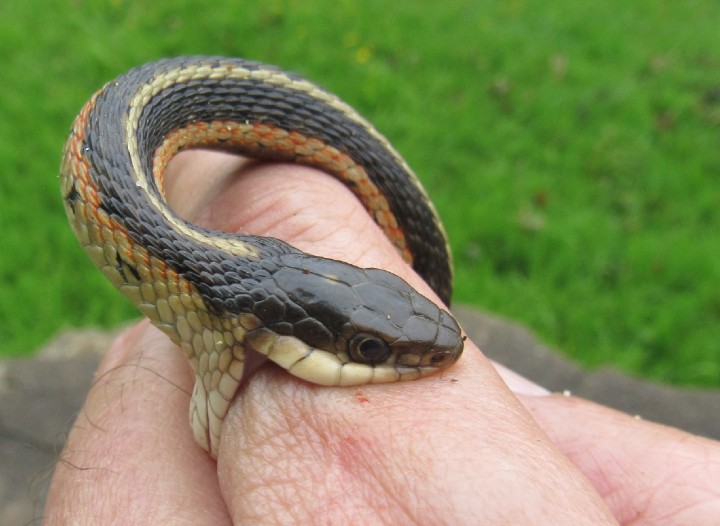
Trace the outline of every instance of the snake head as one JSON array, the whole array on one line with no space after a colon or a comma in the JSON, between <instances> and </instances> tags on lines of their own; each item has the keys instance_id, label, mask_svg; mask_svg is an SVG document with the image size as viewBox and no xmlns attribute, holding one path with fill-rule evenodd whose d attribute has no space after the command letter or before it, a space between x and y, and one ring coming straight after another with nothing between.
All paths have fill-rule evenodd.
<instances>
[{"instance_id":1,"label":"snake head","mask_svg":"<svg viewBox=\"0 0 720 526\"><path fill-rule=\"evenodd\" d=\"M349 385L389 382L422 377L453 364L462 353L464 337L455 319L394 274L378 269L364 269L337 261L300 254L286 254L271 278L265 281L264 286L269 295L256 306L254 314L263 321L264 331L250 338L251 345L296 376L322 385Z\"/></svg>"}]
</instances>

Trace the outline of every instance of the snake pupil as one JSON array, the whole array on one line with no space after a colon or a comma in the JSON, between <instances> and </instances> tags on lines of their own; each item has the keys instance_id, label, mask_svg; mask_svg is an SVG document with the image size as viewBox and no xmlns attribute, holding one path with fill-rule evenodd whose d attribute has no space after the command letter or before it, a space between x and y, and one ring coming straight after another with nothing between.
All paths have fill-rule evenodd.
<instances>
[{"instance_id":1,"label":"snake pupil","mask_svg":"<svg viewBox=\"0 0 720 526\"><path fill-rule=\"evenodd\" d=\"M377 364L385 361L390 354L390 350L387 344L382 340L374 336L363 334L359 334L354 337L351 343L350 350L350 354L353 360L360 363L373 364Z\"/></svg>"}]
</instances>

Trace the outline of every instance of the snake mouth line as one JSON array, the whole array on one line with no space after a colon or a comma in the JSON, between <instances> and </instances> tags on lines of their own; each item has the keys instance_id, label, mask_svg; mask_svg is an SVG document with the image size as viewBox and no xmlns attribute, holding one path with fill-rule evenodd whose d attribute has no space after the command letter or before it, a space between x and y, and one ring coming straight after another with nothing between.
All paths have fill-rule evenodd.
<instances>
[{"instance_id":1,"label":"snake mouth line","mask_svg":"<svg viewBox=\"0 0 720 526\"><path fill-rule=\"evenodd\" d=\"M279 335L269 330L260 329L247 335L246 341L254 351L264 355L297 377L316 384L328 386L351 386L370 383L388 383L403 380L411 380L434 374L440 367L428 366L406 366L399 364L386 364L370 365L355 363L348 359L342 360L341 355L311 347L295 337Z\"/></svg>"}]
</instances>

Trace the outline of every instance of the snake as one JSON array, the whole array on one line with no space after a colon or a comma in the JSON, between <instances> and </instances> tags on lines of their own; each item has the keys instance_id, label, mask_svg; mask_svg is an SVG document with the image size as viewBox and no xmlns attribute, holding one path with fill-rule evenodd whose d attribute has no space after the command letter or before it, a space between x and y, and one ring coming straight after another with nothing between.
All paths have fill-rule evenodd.
<instances>
[{"instance_id":1,"label":"snake","mask_svg":"<svg viewBox=\"0 0 720 526\"><path fill-rule=\"evenodd\" d=\"M412 170L386 139L348 104L308 80L274 66L237 58L194 56L158 60L132 69L98 90L75 118L63 150L60 179L64 206L70 225L83 248L105 277L184 352L196 377L190 400L189 419L196 442L217 459L222 424L242 379L248 351L256 351L304 381L325 386L351 386L422 378L455 364L462 353L465 335L453 316L393 273L308 254L279 239L213 230L193 224L176 213L165 199L164 178L168 162L185 149L213 149L270 162L280 161L315 167L345 183L403 257L447 305L451 296L452 267L448 240L435 208Z\"/></svg>"}]
</instances>

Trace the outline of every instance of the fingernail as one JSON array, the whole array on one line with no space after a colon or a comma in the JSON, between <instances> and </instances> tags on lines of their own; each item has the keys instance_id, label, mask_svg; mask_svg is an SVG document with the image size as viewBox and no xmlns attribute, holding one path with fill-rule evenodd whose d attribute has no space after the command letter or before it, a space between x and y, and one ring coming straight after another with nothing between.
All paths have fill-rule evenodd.
<instances>
[{"instance_id":1,"label":"fingernail","mask_svg":"<svg viewBox=\"0 0 720 526\"><path fill-rule=\"evenodd\" d=\"M546 396L551 394L551 392L539 385L527 379L515 372L499 364L493 362L499 374L508 387L513 393L518 394L532 396Z\"/></svg>"}]
</instances>

